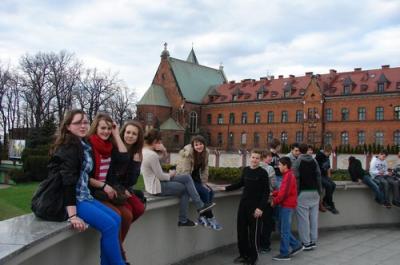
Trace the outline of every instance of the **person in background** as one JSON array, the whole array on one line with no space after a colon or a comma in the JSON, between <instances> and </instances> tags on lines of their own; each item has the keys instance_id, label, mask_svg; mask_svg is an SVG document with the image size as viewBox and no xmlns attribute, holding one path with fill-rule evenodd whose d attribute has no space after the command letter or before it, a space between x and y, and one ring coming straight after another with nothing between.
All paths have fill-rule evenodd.
<instances>
[{"instance_id":1,"label":"person in background","mask_svg":"<svg viewBox=\"0 0 400 265\"><path fill-rule=\"evenodd\" d=\"M279 189L272 192L272 199L271 206L280 205L279 224L280 228L280 254L274 257L273 256L273 260L279 261L290 260L292 256L296 255L298 253L303 250L303 247L300 241L299 241L292 235L291 230L291 224L292 214L295 209L297 205L297 188L296 179L291 170L291 163L290 158L286 157L279 158L279 167L283 177L281 185Z\"/></svg>"},{"instance_id":2,"label":"person in background","mask_svg":"<svg viewBox=\"0 0 400 265\"><path fill-rule=\"evenodd\" d=\"M389 208L391 207L390 198L390 189L392 189L392 193L393 195L392 200L392 204L396 206L400 206L399 189L399 182L396 177L393 176L393 172L389 171L386 159L389 153L385 150L381 150L378 155L373 157L371 161L369 172L372 178L379 183L381 190L383 191L384 199L383 203L385 207Z\"/></svg>"},{"instance_id":3,"label":"person in background","mask_svg":"<svg viewBox=\"0 0 400 265\"><path fill-rule=\"evenodd\" d=\"M348 171L350 175L353 182L363 183L365 184L374 192L375 196L375 201L380 204L383 204L384 200L384 198L383 194L380 189L378 183L377 183L370 177L368 173L366 173L362 167L361 161L353 156L350 156L348 159L349 162Z\"/></svg>"},{"instance_id":4,"label":"person in background","mask_svg":"<svg viewBox=\"0 0 400 265\"><path fill-rule=\"evenodd\" d=\"M307 154L312 155L314 154L314 149L312 145L308 145Z\"/></svg>"},{"instance_id":5,"label":"person in background","mask_svg":"<svg viewBox=\"0 0 400 265\"><path fill-rule=\"evenodd\" d=\"M333 199L333 195L336 188L336 184L331 178L331 173L330 156L332 152L332 146L328 144L324 146L323 150L318 151L315 158L319 165L322 179L322 185L325 190L325 195L322 201L322 211L324 208L335 214L339 214L339 212L336 208Z\"/></svg>"},{"instance_id":6,"label":"person in background","mask_svg":"<svg viewBox=\"0 0 400 265\"><path fill-rule=\"evenodd\" d=\"M204 137L197 135L192 138L191 143L185 146L179 153L179 157L176 168L177 175L191 175L196 189L203 203L208 204L213 202L214 193L210 186L207 185L208 179L208 160L209 154ZM200 214L198 222L205 227L209 227L217 231L222 230L222 226L217 221L211 209Z\"/></svg>"},{"instance_id":7,"label":"person in background","mask_svg":"<svg viewBox=\"0 0 400 265\"><path fill-rule=\"evenodd\" d=\"M207 211L214 207L216 203L210 203L204 204L195 188L192 177L189 175L177 175L175 170L170 170L168 174L163 172L159 160L160 158L156 151L161 150L165 155L166 151L161 141L161 134L158 130L152 129L144 135L144 147L142 151L143 157L141 168L144 180L145 188L148 193L158 196L177 196L180 198L179 209L179 214L178 227L194 227L198 224L187 218L189 198L191 198L195 205L199 214Z\"/></svg>"},{"instance_id":8,"label":"person in background","mask_svg":"<svg viewBox=\"0 0 400 265\"><path fill-rule=\"evenodd\" d=\"M271 207L269 202L266 206L265 210L262 217L262 225L260 235L260 246L259 250L261 254L268 254L271 250L271 235L274 228L275 224L273 216L273 208ZM273 167L269 165L272 160L272 155L270 151L266 150L261 153L261 160L260 165L263 169L267 171L269 179L269 191L273 191L275 188L275 171Z\"/></svg>"},{"instance_id":9,"label":"person in background","mask_svg":"<svg viewBox=\"0 0 400 265\"><path fill-rule=\"evenodd\" d=\"M234 259L234 263L244 263L250 265L256 264L258 257L258 253L257 244L259 240L259 234L261 222L260 220L265 210L268 199L269 189L269 184L268 173L260 167L261 154L261 150L252 150L250 158L250 166L244 167L241 176L240 181L225 187L221 190L232 191L244 187L240 201L237 216L237 230L238 242L239 256Z\"/></svg>"},{"instance_id":10,"label":"person in background","mask_svg":"<svg viewBox=\"0 0 400 265\"><path fill-rule=\"evenodd\" d=\"M300 154L299 147L299 143L293 143L291 146L291 150L286 156L290 158L291 159L291 163L293 164Z\"/></svg>"},{"instance_id":11,"label":"person in background","mask_svg":"<svg viewBox=\"0 0 400 265\"><path fill-rule=\"evenodd\" d=\"M274 138L269 144L271 155L272 153L272 159L270 163L270 167L271 166L274 168L275 172L275 185L278 189L282 180L282 176L280 171L279 168L279 157L280 159L278 152L280 151L281 145L280 141L278 139Z\"/></svg>"},{"instance_id":12,"label":"person in background","mask_svg":"<svg viewBox=\"0 0 400 265\"><path fill-rule=\"evenodd\" d=\"M299 148L301 153L300 155L293 165L293 172L297 179L298 195L298 200L296 209L298 232L305 251L316 249L316 245L318 238L318 212L320 197L321 192L322 194L321 173L318 164L314 158L308 153L308 148L307 144L300 144Z\"/></svg>"}]
</instances>

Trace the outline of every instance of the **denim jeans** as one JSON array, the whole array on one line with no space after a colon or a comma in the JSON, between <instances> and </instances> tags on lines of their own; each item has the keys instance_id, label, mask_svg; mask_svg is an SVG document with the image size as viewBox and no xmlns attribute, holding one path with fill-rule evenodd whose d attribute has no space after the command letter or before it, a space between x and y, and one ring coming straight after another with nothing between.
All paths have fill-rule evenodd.
<instances>
[{"instance_id":1,"label":"denim jeans","mask_svg":"<svg viewBox=\"0 0 400 265\"><path fill-rule=\"evenodd\" d=\"M190 197L195 204L197 209L201 208L204 204L201 199L194 185L192 177L188 175L179 175L174 177L169 181L161 181L161 193L157 194L159 196L176 196L180 197L179 212L179 219L178 217L179 222L185 223L187 220L189 199Z\"/></svg>"},{"instance_id":2,"label":"denim jeans","mask_svg":"<svg viewBox=\"0 0 400 265\"><path fill-rule=\"evenodd\" d=\"M289 255L289 251L297 248L301 246L301 243L292 235L291 230L291 224L292 214L294 210L295 209L282 207L280 209L280 235L281 239L280 244L280 254L285 255Z\"/></svg>"},{"instance_id":3,"label":"denim jeans","mask_svg":"<svg viewBox=\"0 0 400 265\"><path fill-rule=\"evenodd\" d=\"M203 183L194 181L194 184L197 191L201 199L205 204L210 203L212 202L214 197L214 193L212 189L210 187ZM205 216L207 218L213 218L214 216L211 210L209 210L201 214L201 216Z\"/></svg>"},{"instance_id":4,"label":"denim jeans","mask_svg":"<svg viewBox=\"0 0 400 265\"><path fill-rule=\"evenodd\" d=\"M323 199L323 202L328 206L334 206L333 198L333 194L336 188L336 184L328 177L322 177L321 180L322 186L325 190L325 195Z\"/></svg>"},{"instance_id":5,"label":"denim jeans","mask_svg":"<svg viewBox=\"0 0 400 265\"><path fill-rule=\"evenodd\" d=\"M101 265L125 265L121 253L119 238L119 234L121 219L116 212L96 200L91 201L86 200L82 201L77 201L76 208L77 206L77 215L81 218L92 227L99 231L101 234L100 250L101 254Z\"/></svg>"},{"instance_id":6,"label":"denim jeans","mask_svg":"<svg viewBox=\"0 0 400 265\"><path fill-rule=\"evenodd\" d=\"M375 200L380 203L383 203L384 201L384 195L383 193L380 189L378 183L372 179L369 175L365 175L362 180L365 185L366 185L374 192L375 196Z\"/></svg>"}]
</instances>

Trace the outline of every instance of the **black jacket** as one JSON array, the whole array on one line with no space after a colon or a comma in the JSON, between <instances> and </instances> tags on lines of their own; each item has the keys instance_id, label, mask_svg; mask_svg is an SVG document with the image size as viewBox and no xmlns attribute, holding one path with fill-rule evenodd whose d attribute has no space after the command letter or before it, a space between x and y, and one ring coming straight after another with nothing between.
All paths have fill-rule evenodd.
<instances>
[{"instance_id":1,"label":"black jacket","mask_svg":"<svg viewBox=\"0 0 400 265\"><path fill-rule=\"evenodd\" d=\"M83 148L80 141L76 140L70 144L62 145L58 148L50 159L48 166L48 173L50 178L50 175L59 174L62 178L64 198L64 205L67 206L72 205L76 205L76 192L75 187L80 175L81 166L83 161Z\"/></svg>"},{"instance_id":2,"label":"black jacket","mask_svg":"<svg viewBox=\"0 0 400 265\"><path fill-rule=\"evenodd\" d=\"M350 158L349 156L349 164L348 171L350 175L353 182L357 182L359 178L360 179L363 180L364 175L367 175L363 168L360 160L355 158L356 157L351 156Z\"/></svg>"},{"instance_id":3,"label":"black jacket","mask_svg":"<svg viewBox=\"0 0 400 265\"><path fill-rule=\"evenodd\" d=\"M328 177L328 171L330 168L331 167L330 164L329 156L326 156L322 150L321 150L316 153L316 157L315 158L318 163L318 164L320 168L321 176L324 177Z\"/></svg>"}]
</instances>

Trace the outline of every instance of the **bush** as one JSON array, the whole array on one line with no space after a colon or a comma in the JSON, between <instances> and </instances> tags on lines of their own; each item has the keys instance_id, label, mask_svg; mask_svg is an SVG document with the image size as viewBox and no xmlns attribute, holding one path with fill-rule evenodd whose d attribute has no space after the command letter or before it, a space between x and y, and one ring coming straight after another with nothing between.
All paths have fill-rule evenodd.
<instances>
[{"instance_id":1,"label":"bush","mask_svg":"<svg viewBox=\"0 0 400 265\"><path fill-rule=\"evenodd\" d=\"M24 172L31 180L36 181L41 181L46 178L48 174L47 170L47 166L49 159L50 158L46 155L47 156L39 155L33 155L25 158L23 165Z\"/></svg>"},{"instance_id":2,"label":"bush","mask_svg":"<svg viewBox=\"0 0 400 265\"><path fill-rule=\"evenodd\" d=\"M340 169L332 171L332 179L335 181L351 181L351 178L347 170L343 169Z\"/></svg>"},{"instance_id":3,"label":"bush","mask_svg":"<svg viewBox=\"0 0 400 265\"><path fill-rule=\"evenodd\" d=\"M11 180L12 180L18 184L19 183L29 182L31 181L29 177L24 173L23 169L12 169L7 172L7 173Z\"/></svg>"},{"instance_id":4,"label":"bush","mask_svg":"<svg viewBox=\"0 0 400 265\"><path fill-rule=\"evenodd\" d=\"M241 175L242 169L243 168L236 168L220 167L218 168L214 167L210 167L209 170L209 180L213 182L220 183L227 183L227 182L231 183L239 181Z\"/></svg>"}]
</instances>

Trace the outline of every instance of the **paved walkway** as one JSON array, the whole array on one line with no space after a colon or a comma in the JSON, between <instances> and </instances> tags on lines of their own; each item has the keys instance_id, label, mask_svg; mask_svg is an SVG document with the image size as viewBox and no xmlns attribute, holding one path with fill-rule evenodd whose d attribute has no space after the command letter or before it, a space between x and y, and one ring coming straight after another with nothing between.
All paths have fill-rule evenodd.
<instances>
[{"instance_id":1,"label":"paved walkway","mask_svg":"<svg viewBox=\"0 0 400 265\"><path fill-rule=\"evenodd\" d=\"M361 229L321 232L317 249L311 251L299 253L289 261L273 261L272 257L278 254L279 244L278 240L273 241L272 252L268 254L260 255L257 265L264 265L268 264L277 265L281 264L300 265L400 265L400 228L395 227L389 228ZM233 264L233 259L238 256L236 246L223 249L219 252L186 264L195 265L228 265Z\"/></svg>"}]
</instances>

